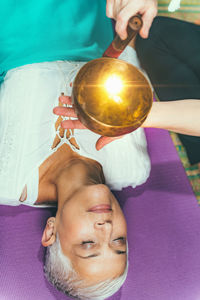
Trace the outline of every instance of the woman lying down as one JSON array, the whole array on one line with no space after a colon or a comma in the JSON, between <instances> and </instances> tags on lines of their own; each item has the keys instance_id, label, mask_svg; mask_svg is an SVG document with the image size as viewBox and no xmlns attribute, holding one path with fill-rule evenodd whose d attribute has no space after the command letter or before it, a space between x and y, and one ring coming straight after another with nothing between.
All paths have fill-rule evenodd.
<instances>
[{"instance_id":1,"label":"woman lying down","mask_svg":"<svg viewBox=\"0 0 200 300\"><path fill-rule=\"evenodd\" d=\"M0 204L17 205L23 204L36 207L57 206L56 216L48 219L42 238L42 243L47 249L45 265L45 271L47 279L60 290L69 295L83 299L104 299L113 294L120 288L126 278L128 265L127 231L125 218L117 200L112 193L110 189L119 190L127 186L135 187L145 182L149 176L150 168L150 162L147 151L145 135L141 128L105 146L98 152L94 146L100 136L88 130L70 130L62 129L60 125L62 118L52 113L53 109L58 103L58 96L62 93L70 95L71 89L69 84L73 79L79 69L84 63L58 61L28 65L14 69L8 72L4 82L1 86L0 97L1 142L0 149ZM127 48L123 56L129 61L131 48Z\"/></svg>"}]
</instances>

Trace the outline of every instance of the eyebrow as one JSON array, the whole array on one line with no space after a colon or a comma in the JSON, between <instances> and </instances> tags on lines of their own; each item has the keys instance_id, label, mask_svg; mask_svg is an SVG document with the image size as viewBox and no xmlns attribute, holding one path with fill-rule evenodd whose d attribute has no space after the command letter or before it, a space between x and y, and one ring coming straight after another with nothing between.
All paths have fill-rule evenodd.
<instances>
[{"instance_id":1,"label":"eyebrow","mask_svg":"<svg viewBox=\"0 0 200 300\"><path fill-rule=\"evenodd\" d=\"M97 254L92 254L88 256L85 256L75 255L83 259L87 259L99 256L101 254L99 253L95 253ZM126 254L127 252L126 251L114 250L114 254L115 253L119 255Z\"/></svg>"}]
</instances>

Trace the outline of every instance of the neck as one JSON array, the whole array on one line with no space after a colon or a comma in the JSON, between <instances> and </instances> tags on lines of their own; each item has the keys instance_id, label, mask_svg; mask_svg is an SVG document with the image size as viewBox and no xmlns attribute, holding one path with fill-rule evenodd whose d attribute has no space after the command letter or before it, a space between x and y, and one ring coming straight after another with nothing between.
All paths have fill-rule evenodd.
<instances>
[{"instance_id":1,"label":"neck","mask_svg":"<svg viewBox=\"0 0 200 300\"><path fill-rule=\"evenodd\" d=\"M72 193L78 188L84 185L104 183L104 177L101 165L97 162L91 159L86 158L79 155L70 149L67 145L62 145L65 147L61 147L41 165L39 171L40 175L39 186L39 196L36 204L59 202L58 199L69 198ZM61 205L58 203L59 207Z\"/></svg>"},{"instance_id":2,"label":"neck","mask_svg":"<svg viewBox=\"0 0 200 300\"><path fill-rule=\"evenodd\" d=\"M76 158L70 161L68 165L60 172L59 177L57 177L55 182L57 190L58 207L58 211L63 206L64 202L68 199L79 189L85 186L96 184L100 184L104 183L104 178L102 170L100 164L93 160L80 157L81 158Z\"/></svg>"}]
</instances>

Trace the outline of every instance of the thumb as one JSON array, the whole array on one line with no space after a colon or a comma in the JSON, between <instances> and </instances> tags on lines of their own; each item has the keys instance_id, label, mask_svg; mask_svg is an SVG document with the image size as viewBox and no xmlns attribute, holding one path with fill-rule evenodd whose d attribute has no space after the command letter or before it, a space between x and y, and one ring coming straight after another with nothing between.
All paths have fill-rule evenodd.
<instances>
[{"instance_id":1,"label":"thumb","mask_svg":"<svg viewBox=\"0 0 200 300\"><path fill-rule=\"evenodd\" d=\"M100 150L106 145L117 139L119 139L123 137L124 136L112 137L101 136L97 141L96 144L96 150L98 151Z\"/></svg>"}]
</instances>

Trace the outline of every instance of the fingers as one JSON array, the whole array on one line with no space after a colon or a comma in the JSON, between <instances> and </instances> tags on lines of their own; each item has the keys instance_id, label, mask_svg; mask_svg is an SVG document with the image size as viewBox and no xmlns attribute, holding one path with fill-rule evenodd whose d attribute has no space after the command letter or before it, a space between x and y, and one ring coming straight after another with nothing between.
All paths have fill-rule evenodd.
<instances>
[{"instance_id":1,"label":"fingers","mask_svg":"<svg viewBox=\"0 0 200 300\"><path fill-rule=\"evenodd\" d=\"M61 127L65 129L86 129L86 127L78 120L66 120L61 123Z\"/></svg>"},{"instance_id":2,"label":"fingers","mask_svg":"<svg viewBox=\"0 0 200 300\"><path fill-rule=\"evenodd\" d=\"M58 106L54 108L53 111L54 114L68 117L72 117L77 118L77 116L73 108L68 107L64 107Z\"/></svg>"},{"instance_id":3,"label":"fingers","mask_svg":"<svg viewBox=\"0 0 200 300\"><path fill-rule=\"evenodd\" d=\"M99 138L96 143L96 150L98 151L102 149L105 145L109 144L112 140L111 141L109 137L103 137L103 136Z\"/></svg>"},{"instance_id":4,"label":"fingers","mask_svg":"<svg viewBox=\"0 0 200 300\"><path fill-rule=\"evenodd\" d=\"M106 7L106 13L107 17L112 18L114 18L113 12L114 8L114 0L107 0Z\"/></svg>"},{"instance_id":5,"label":"fingers","mask_svg":"<svg viewBox=\"0 0 200 300\"><path fill-rule=\"evenodd\" d=\"M143 25L140 31L140 36L143 38L148 38L150 28L152 24L153 20L157 13L157 10L151 9L148 10L144 13L142 17L143 21Z\"/></svg>"},{"instance_id":6,"label":"fingers","mask_svg":"<svg viewBox=\"0 0 200 300\"><path fill-rule=\"evenodd\" d=\"M72 100L70 96L61 95L59 98L59 101L64 104L67 104L72 105Z\"/></svg>"},{"instance_id":7,"label":"fingers","mask_svg":"<svg viewBox=\"0 0 200 300\"><path fill-rule=\"evenodd\" d=\"M69 107L62 107L58 106L53 109L54 114L63 116L77 118L77 117L76 113L75 113L73 108ZM76 120L72 120L68 119L70 120L65 120L61 122L61 127L65 129L83 129L87 128L77 119Z\"/></svg>"},{"instance_id":8,"label":"fingers","mask_svg":"<svg viewBox=\"0 0 200 300\"><path fill-rule=\"evenodd\" d=\"M105 146L115 140L122 138L124 136L112 137L107 137L103 136L99 138L96 144L96 150L98 151L100 150Z\"/></svg>"},{"instance_id":9,"label":"fingers","mask_svg":"<svg viewBox=\"0 0 200 300\"><path fill-rule=\"evenodd\" d=\"M140 29L140 34L143 38L147 38L152 22L157 13L157 0L139 0L141 1L135 0L107 0L106 11L107 16L116 20L116 24L115 29L117 33L120 37L123 40L127 38L127 27L129 19L133 16L137 14L141 14L143 21L143 26L141 30Z\"/></svg>"},{"instance_id":10,"label":"fingers","mask_svg":"<svg viewBox=\"0 0 200 300\"><path fill-rule=\"evenodd\" d=\"M127 37L127 32L128 20L130 19L125 18L124 20L123 16L119 15L118 16L116 21L115 30L122 40L125 40Z\"/></svg>"},{"instance_id":11,"label":"fingers","mask_svg":"<svg viewBox=\"0 0 200 300\"><path fill-rule=\"evenodd\" d=\"M130 7L130 5L128 5L121 10L118 15L116 19L116 22L115 29L117 33L120 37L123 40L127 38L127 28L129 19L133 16L138 13L138 8L137 6L133 6L133 3ZM135 3L137 3L136 1Z\"/></svg>"}]
</instances>

